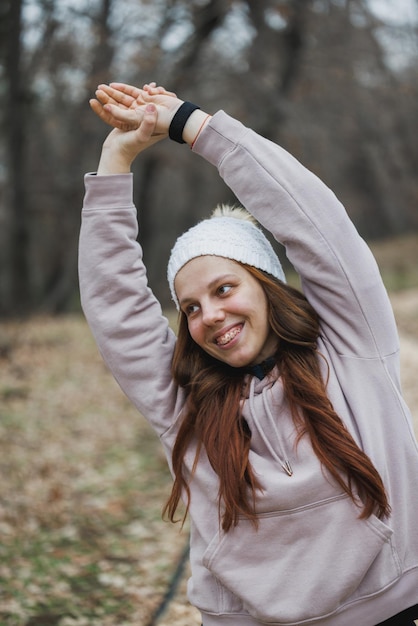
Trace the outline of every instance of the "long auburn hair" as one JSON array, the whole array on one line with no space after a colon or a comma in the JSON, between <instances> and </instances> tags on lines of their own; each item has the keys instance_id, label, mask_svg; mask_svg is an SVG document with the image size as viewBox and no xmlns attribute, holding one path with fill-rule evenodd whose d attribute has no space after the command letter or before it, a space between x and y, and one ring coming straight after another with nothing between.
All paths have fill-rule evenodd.
<instances>
[{"instance_id":1,"label":"long auburn hair","mask_svg":"<svg viewBox=\"0 0 418 626\"><path fill-rule=\"evenodd\" d=\"M172 522L184 490L190 503L190 488L184 473L184 455L193 441L197 448L192 474L195 470L203 447L219 480L218 506L224 532L237 525L240 517L245 516L257 527L255 504L257 492L263 489L249 461L251 434L248 424L241 414L241 402L246 372L239 368L233 368L209 355L196 344L189 334L186 315L180 312L178 339L173 356L172 371L175 381L187 391L187 405L173 450L172 458L175 481L164 511ZM382 479L369 458L358 446L328 399L320 369L317 342L320 330L318 315L301 292L250 266L240 264L259 281L267 297L269 322L280 342L275 357L293 419L298 430L298 441L306 433L319 460L356 504L360 496L363 507L360 517L367 518L374 513L380 517L390 514L390 508Z\"/></svg>"}]
</instances>

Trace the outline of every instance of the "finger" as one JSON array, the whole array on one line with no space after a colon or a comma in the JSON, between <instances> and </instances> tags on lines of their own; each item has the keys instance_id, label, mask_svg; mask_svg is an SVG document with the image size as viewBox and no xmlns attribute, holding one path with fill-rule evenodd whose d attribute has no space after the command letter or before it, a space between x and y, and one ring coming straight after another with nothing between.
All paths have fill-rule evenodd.
<instances>
[{"instance_id":1,"label":"finger","mask_svg":"<svg viewBox=\"0 0 418 626\"><path fill-rule=\"evenodd\" d=\"M115 90L133 98L134 100L138 98L141 94L141 90L134 86L123 83L115 82L111 82L109 87Z\"/></svg>"},{"instance_id":2,"label":"finger","mask_svg":"<svg viewBox=\"0 0 418 626\"><path fill-rule=\"evenodd\" d=\"M177 97L176 93L167 90L162 86L158 86L160 87L157 87L159 93L173 97Z\"/></svg>"},{"instance_id":3,"label":"finger","mask_svg":"<svg viewBox=\"0 0 418 626\"><path fill-rule=\"evenodd\" d=\"M145 109L142 121L138 130L138 138L143 142L148 142L154 134L156 126L157 120L157 111L156 107L152 104L148 104Z\"/></svg>"},{"instance_id":4,"label":"finger","mask_svg":"<svg viewBox=\"0 0 418 626\"><path fill-rule=\"evenodd\" d=\"M89 104L94 113L101 119L107 123L109 123L109 117L110 117L108 113L103 107L102 103L96 99L89 99Z\"/></svg>"},{"instance_id":5,"label":"finger","mask_svg":"<svg viewBox=\"0 0 418 626\"><path fill-rule=\"evenodd\" d=\"M144 85L143 90L146 96L147 95L155 95L159 93L159 89L156 84L157 83L152 83Z\"/></svg>"},{"instance_id":6,"label":"finger","mask_svg":"<svg viewBox=\"0 0 418 626\"><path fill-rule=\"evenodd\" d=\"M108 85L99 85L99 86L96 92L96 97L105 104L107 102L115 103L127 108L131 106L135 99L130 95L123 92Z\"/></svg>"},{"instance_id":7,"label":"finger","mask_svg":"<svg viewBox=\"0 0 418 626\"><path fill-rule=\"evenodd\" d=\"M144 114L143 109L139 108L128 108L130 109L123 108L118 105L108 103L103 107L109 118L113 118L116 122L124 124L124 130L129 129L134 130L139 126L142 121Z\"/></svg>"},{"instance_id":8,"label":"finger","mask_svg":"<svg viewBox=\"0 0 418 626\"><path fill-rule=\"evenodd\" d=\"M95 99L89 100L89 104L94 113L104 122L109 125L115 128L118 128L122 130L128 130L132 127L126 127L126 123L120 121L112 116L109 112L104 109L102 105L99 101ZM136 126L133 127L136 128Z\"/></svg>"},{"instance_id":9,"label":"finger","mask_svg":"<svg viewBox=\"0 0 418 626\"><path fill-rule=\"evenodd\" d=\"M97 89L95 92L96 99L103 105L109 102L109 98L108 94L105 91L101 89Z\"/></svg>"},{"instance_id":10,"label":"finger","mask_svg":"<svg viewBox=\"0 0 418 626\"><path fill-rule=\"evenodd\" d=\"M90 99L89 102L89 104L94 113L95 113L100 117L102 110L102 105L95 99Z\"/></svg>"},{"instance_id":11,"label":"finger","mask_svg":"<svg viewBox=\"0 0 418 626\"><path fill-rule=\"evenodd\" d=\"M125 131L131 130L135 130L138 126L138 120L125 120L119 119L113 115L111 111L103 107L100 102L92 98L89 102L90 106L97 116L104 122L110 126Z\"/></svg>"},{"instance_id":12,"label":"finger","mask_svg":"<svg viewBox=\"0 0 418 626\"><path fill-rule=\"evenodd\" d=\"M164 87L160 86L158 86L152 87L148 85L149 86L144 86L144 88L146 95L152 96L161 95L166 95L172 97L177 97L175 93L173 92L167 91Z\"/></svg>"},{"instance_id":13,"label":"finger","mask_svg":"<svg viewBox=\"0 0 418 626\"><path fill-rule=\"evenodd\" d=\"M137 132L137 137L140 142L150 146L160 141L168 136L168 133L156 133L156 127L158 114L155 105L149 103L145 110L143 120L140 127Z\"/></svg>"},{"instance_id":14,"label":"finger","mask_svg":"<svg viewBox=\"0 0 418 626\"><path fill-rule=\"evenodd\" d=\"M123 108L130 108L125 104L123 104L118 102L109 95L105 91L98 89L95 93L96 98L103 106L106 104L113 104L119 106Z\"/></svg>"}]
</instances>

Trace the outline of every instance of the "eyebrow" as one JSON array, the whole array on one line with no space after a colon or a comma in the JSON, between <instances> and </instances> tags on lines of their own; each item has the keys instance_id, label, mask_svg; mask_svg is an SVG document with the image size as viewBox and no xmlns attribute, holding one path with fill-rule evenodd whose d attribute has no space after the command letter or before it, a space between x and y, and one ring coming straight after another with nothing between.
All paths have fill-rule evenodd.
<instances>
[{"instance_id":1,"label":"eyebrow","mask_svg":"<svg viewBox=\"0 0 418 626\"><path fill-rule=\"evenodd\" d=\"M233 274L229 273L224 275L218 276L208 283L207 288L209 290L213 289L217 284L223 283L229 280L236 280L237 276ZM191 296L187 296L179 301L181 309L185 305L196 300L197 299Z\"/></svg>"}]
</instances>

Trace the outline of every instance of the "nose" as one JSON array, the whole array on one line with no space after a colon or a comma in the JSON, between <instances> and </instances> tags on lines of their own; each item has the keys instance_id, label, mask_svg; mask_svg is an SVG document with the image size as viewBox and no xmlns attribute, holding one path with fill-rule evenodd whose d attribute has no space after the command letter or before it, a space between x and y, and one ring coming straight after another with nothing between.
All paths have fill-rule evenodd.
<instances>
[{"instance_id":1,"label":"nose","mask_svg":"<svg viewBox=\"0 0 418 626\"><path fill-rule=\"evenodd\" d=\"M211 326L219 322L224 320L225 314L221 303L216 302L208 301L201 305L202 307L202 322L207 326Z\"/></svg>"}]
</instances>

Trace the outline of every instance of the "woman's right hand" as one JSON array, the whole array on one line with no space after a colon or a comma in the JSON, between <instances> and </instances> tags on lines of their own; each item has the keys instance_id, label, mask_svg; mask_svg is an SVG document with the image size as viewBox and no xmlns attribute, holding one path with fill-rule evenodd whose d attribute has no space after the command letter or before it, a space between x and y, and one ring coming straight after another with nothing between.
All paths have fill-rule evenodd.
<instances>
[{"instance_id":1,"label":"woman's right hand","mask_svg":"<svg viewBox=\"0 0 418 626\"><path fill-rule=\"evenodd\" d=\"M167 136L163 134L156 133L157 110L154 104L146 104L141 114L141 120L135 124L133 128L121 130L120 128L114 128L110 133L104 142L97 172L98 175L107 175L125 173L129 173L131 168L132 163L138 154L156 143Z\"/></svg>"}]
</instances>

